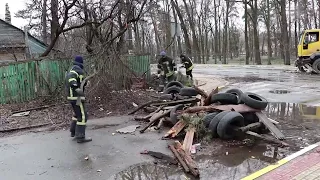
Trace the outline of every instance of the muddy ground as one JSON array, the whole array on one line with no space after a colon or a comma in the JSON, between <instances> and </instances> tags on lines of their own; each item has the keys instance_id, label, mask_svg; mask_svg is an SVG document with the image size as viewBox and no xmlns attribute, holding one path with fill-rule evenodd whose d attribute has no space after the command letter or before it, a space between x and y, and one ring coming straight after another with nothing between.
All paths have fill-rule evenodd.
<instances>
[{"instance_id":1,"label":"muddy ground","mask_svg":"<svg viewBox=\"0 0 320 180\"><path fill-rule=\"evenodd\" d=\"M47 130L56 130L64 128L69 125L73 112L70 104L66 100L56 101L49 101L46 99L39 99L26 103L10 104L0 105L0 136L5 136L9 134L13 134L25 129L29 129L31 127L47 127ZM102 97L98 96L89 99L86 104L89 119L93 119L110 116L114 116L126 114L134 107L133 103L138 104L144 103L154 98L150 95L157 96L157 92L150 90L136 90L134 91L113 91L107 94ZM50 105L50 107L38 110L31 110L29 114L25 116L16 117L12 116L12 113L19 111L46 106Z\"/></svg>"}]
</instances>

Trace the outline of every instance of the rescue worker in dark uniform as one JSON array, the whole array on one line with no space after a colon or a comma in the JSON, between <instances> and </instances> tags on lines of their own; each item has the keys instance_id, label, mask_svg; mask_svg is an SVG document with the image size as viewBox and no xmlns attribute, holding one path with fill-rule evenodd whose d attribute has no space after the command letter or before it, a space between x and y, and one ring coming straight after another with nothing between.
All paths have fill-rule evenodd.
<instances>
[{"instance_id":1,"label":"rescue worker in dark uniform","mask_svg":"<svg viewBox=\"0 0 320 180\"><path fill-rule=\"evenodd\" d=\"M194 67L192 60L190 59L192 58L190 58L183 54L180 55L181 63L184 65L180 67L182 67L186 68L186 73L187 77L190 77L192 81L193 79L192 71Z\"/></svg>"},{"instance_id":2,"label":"rescue worker in dark uniform","mask_svg":"<svg viewBox=\"0 0 320 180\"><path fill-rule=\"evenodd\" d=\"M87 118L87 114L86 109L84 103L85 98L84 94L84 90L80 89L80 86L83 80L84 80L83 59L81 56L76 56L73 65L70 70L67 74L66 78L67 98L71 104L75 115L72 119L71 125L70 127L71 137L75 137L76 138L78 143L82 143L92 141L92 139L90 138L86 138L85 133ZM79 96L81 99L81 103L77 105L77 100Z\"/></svg>"},{"instance_id":3,"label":"rescue worker in dark uniform","mask_svg":"<svg viewBox=\"0 0 320 180\"><path fill-rule=\"evenodd\" d=\"M177 71L176 63L175 62L172 58L168 57L164 51L163 51L161 52L160 53L160 57L158 61L158 74L160 74L162 72L167 80L169 82L173 80L174 80L175 75L175 71Z\"/></svg>"}]
</instances>

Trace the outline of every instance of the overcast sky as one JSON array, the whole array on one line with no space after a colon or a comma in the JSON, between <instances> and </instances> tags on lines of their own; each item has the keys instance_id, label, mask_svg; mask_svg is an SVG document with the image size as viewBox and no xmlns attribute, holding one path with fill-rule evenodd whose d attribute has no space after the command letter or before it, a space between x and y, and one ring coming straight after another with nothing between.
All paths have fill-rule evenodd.
<instances>
[{"instance_id":1,"label":"overcast sky","mask_svg":"<svg viewBox=\"0 0 320 180\"><path fill-rule=\"evenodd\" d=\"M17 18L14 17L14 14L19 10L23 9L25 6L25 4L26 0L0 0L0 18L3 19L4 19L5 15L5 4L7 3L9 4L9 8L11 12L11 14L12 24L20 28L21 28L28 23L25 20Z\"/></svg>"}]
</instances>

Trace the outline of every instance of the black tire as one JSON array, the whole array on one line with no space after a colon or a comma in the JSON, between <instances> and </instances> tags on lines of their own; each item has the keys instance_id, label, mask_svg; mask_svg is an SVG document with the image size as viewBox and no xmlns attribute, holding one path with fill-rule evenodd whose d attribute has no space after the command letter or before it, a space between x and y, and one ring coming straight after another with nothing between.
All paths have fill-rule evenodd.
<instances>
[{"instance_id":1,"label":"black tire","mask_svg":"<svg viewBox=\"0 0 320 180\"><path fill-rule=\"evenodd\" d=\"M219 114L219 112L212 112L214 113L210 113L206 115L205 116L203 119L203 123L206 128L208 128L211 121L215 116Z\"/></svg>"},{"instance_id":2,"label":"black tire","mask_svg":"<svg viewBox=\"0 0 320 180\"><path fill-rule=\"evenodd\" d=\"M217 127L217 133L221 139L231 139L235 137L235 133L233 129L235 127L240 127L244 126L244 120L243 116L240 113L232 111L228 113L220 120L220 121Z\"/></svg>"},{"instance_id":3,"label":"black tire","mask_svg":"<svg viewBox=\"0 0 320 180\"><path fill-rule=\"evenodd\" d=\"M312 64L312 67L314 71L318 74L320 74L320 59L315 60Z\"/></svg>"},{"instance_id":4,"label":"black tire","mask_svg":"<svg viewBox=\"0 0 320 180\"><path fill-rule=\"evenodd\" d=\"M218 133L217 132L217 127L219 123L223 118L223 117L227 115L230 111L224 111L220 113L214 117L211 121L209 125L209 129L211 132L213 138L215 138L219 137Z\"/></svg>"},{"instance_id":5,"label":"black tire","mask_svg":"<svg viewBox=\"0 0 320 180\"><path fill-rule=\"evenodd\" d=\"M180 82L178 81L172 81L168 83L165 87L165 89L167 89L173 86L176 86L182 88L185 86Z\"/></svg>"},{"instance_id":6,"label":"black tire","mask_svg":"<svg viewBox=\"0 0 320 180\"><path fill-rule=\"evenodd\" d=\"M242 117L243 115L244 120L244 124L245 126L253 123L259 122L259 118L258 117L255 113L251 112L246 112L248 113L241 113Z\"/></svg>"},{"instance_id":7,"label":"black tire","mask_svg":"<svg viewBox=\"0 0 320 180\"><path fill-rule=\"evenodd\" d=\"M176 86L172 86L170 87L166 89L165 88L164 94L179 94L180 93L180 89L182 88Z\"/></svg>"},{"instance_id":8,"label":"black tire","mask_svg":"<svg viewBox=\"0 0 320 180\"><path fill-rule=\"evenodd\" d=\"M215 94L211 96L211 104L214 103L220 102L222 104L238 104L238 99L236 95L229 93L217 93L219 94Z\"/></svg>"},{"instance_id":9,"label":"black tire","mask_svg":"<svg viewBox=\"0 0 320 180\"><path fill-rule=\"evenodd\" d=\"M263 97L259 95L254 93L246 92L245 94L244 92L241 98L241 99L244 103L245 104L250 107L256 109L262 110L266 108L268 104L268 101Z\"/></svg>"},{"instance_id":10,"label":"black tire","mask_svg":"<svg viewBox=\"0 0 320 180\"><path fill-rule=\"evenodd\" d=\"M190 87L184 87L186 88L181 88L180 93L181 96L197 96L198 94L198 93L194 88Z\"/></svg>"},{"instance_id":11,"label":"black tire","mask_svg":"<svg viewBox=\"0 0 320 180\"><path fill-rule=\"evenodd\" d=\"M226 93L230 93L236 95L238 99L238 104L241 104L242 103L241 98L241 97L243 93L240 89L230 89L226 91Z\"/></svg>"},{"instance_id":12,"label":"black tire","mask_svg":"<svg viewBox=\"0 0 320 180\"><path fill-rule=\"evenodd\" d=\"M178 105L176 105L170 112L170 123L171 121L172 125L175 125L178 121L177 115L178 116L176 113L177 110L182 110L184 107L184 105L182 104Z\"/></svg>"}]
</instances>

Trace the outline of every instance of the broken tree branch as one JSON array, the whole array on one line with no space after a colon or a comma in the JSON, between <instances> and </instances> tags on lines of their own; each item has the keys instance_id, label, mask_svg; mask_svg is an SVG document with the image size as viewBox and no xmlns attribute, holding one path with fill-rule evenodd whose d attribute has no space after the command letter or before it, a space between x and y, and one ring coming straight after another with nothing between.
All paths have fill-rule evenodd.
<instances>
[{"instance_id":1,"label":"broken tree branch","mask_svg":"<svg viewBox=\"0 0 320 180\"><path fill-rule=\"evenodd\" d=\"M165 116L169 114L171 110L168 110L164 111L159 111L157 115L155 114L157 116L153 116L150 118L150 122L141 130L140 129L140 133L144 133L144 131L154 124L154 123Z\"/></svg>"},{"instance_id":2,"label":"broken tree branch","mask_svg":"<svg viewBox=\"0 0 320 180\"><path fill-rule=\"evenodd\" d=\"M247 131L246 134L253 136L266 141L269 142L276 144L278 144L282 146L290 146L289 144L284 142L277 139L273 139L269 137L263 136L251 131Z\"/></svg>"},{"instance_id":3,"label":"broken tree branch","mask_svg":"<svg viewBox=\"0 0 320 180\"><path fill-rule=\"evenodd\" d=\"M204 93L204 90L201 89L197 86L193 86L194 89L205 99L209 98L208 97L208 95L205 91Z\"/></svg>"},{"instance_id":4,"label":"broken tree branch","mask_svg":"<svg viewBox=\"0 0 320 180\"><path fill-rule=\"evenodd\" d=\"M181 104L185 104L198 102L201 100L197 98L188 98L190 99L186 99L174 101L170 101L158 103L153 103L152 105L156 106L167 105L169 106Z\"/></svg>"},{"instance_id":5,"label":"broken tree branch","mask_svg":"<svg viewBox=\"0 0 320 180\"><path fill-rule=\"evenodd\" d=\"M157 103L164 102L161 100L152 100L154 101L150 101L137 107L136 109L128 113L128 115L131 115L135 113L141 109L152 104Z\"/></svg>"},{"instance_id":6,"label":"broken tree branch","mask_svg":"<svg viewBox=\"0 0 320 180\"><path fill-rule=\"evenodd\" d=\"M215 88L215 89L211 91L211 92L204 101L204 104L202 105L206 106L211 104L211 96L217 93L218 93L219 89L218 91L218 87Z\"/></svg>"}]
</instances>

